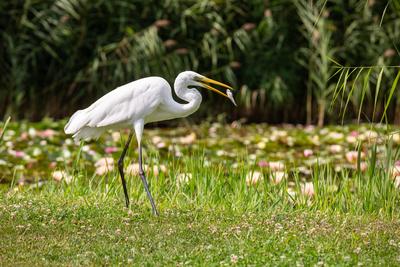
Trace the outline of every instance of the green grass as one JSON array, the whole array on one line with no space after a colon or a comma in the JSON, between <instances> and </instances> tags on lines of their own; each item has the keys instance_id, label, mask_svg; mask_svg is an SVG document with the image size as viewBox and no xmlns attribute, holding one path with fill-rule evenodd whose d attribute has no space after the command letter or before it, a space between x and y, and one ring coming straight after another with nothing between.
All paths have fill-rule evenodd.
<instances>
[{"instance_id":1,"label":"green grass","mask_svg":"<svg viewBox=\"0 0 400 267\"><path fill-rule=\"evenodd\" d=\"M237 263L241 265L277 265L290 266L301 264L308 266L317 264L353 266L360 262L366 265L399 265L400 227L400 219L390 219L372 215L359 216L350 214L321 212L304 209L293 210L267 209L261 212L250 211L242 212L224 209L198 209L190 205L186 208L162 208L160 217L151 216L149 209L140 204L134 204L129 211L123 207L121 199L114 198L103 200L92 194L85 197L66 197L56 194L22 194L17 197L2 199L0 206L0 228L1 234L0 260L3 266L28 265L114 265L118 264L145 265L231 265L237 256Z\"/></svg>"},{"instance_id":2,"label":"green grass","mask_svg":"<svg viewBox=\"0 0 400 267\"><path fill-rule=\"evenodd\" d=\"M231 172L222 163L204 168L202 155L194 155L184 161L185 171L194 175L187 183L177 184L175 177L183 169L172 160L168 166L169 172L156 177L150 174L151 188L161 215L153 216L140 179L129 175L128 189L132 204L129 209L124 208L123 193L117 173L113 172L100 179L96 176L90 176L77 166L71 183L56 183L49 181L40 186L36 185L11 187L1 198L0 205L0 262L4 265L113 265L120 264L143 265L230 265L234 263L245 265L281 265L292 266L296 264L313 265L342 265L353 266L359 263L367 265L395 265L399 263L400 233L399 194L390 178L381 170L375 170L373 175L369 177L369 173L345 172L335 176L328 167L314 168L312 182L316 191L312 197L302 194L301 187L302 181L297 173L275 186L268 178L253 186L247 186L242 176L249 171L243 167Z\"/></svg>"},{"instance_id":3,"label":"green grass","mask_svg":"<svg viewBox=\"0 0 400 267\"><path fill-rule=\"evenodd\" d=\"M116 168L103 175L94 174L96 161L105 156L104 147L121 147L108 135L98 141L79 146L58 133L51 137L44 137L29 124L10 124L0 149L5 155L1 167L11 169L3 173L0 198L0 265L127 265L228 265L235 264L263 266L324 265L400 265L400 194L391 170L399 159L399 145L381 137L370 143L362 130L357 137L364 136L355 148L352 140L354 128L311 129L267 127L263 125L254 125L237 128L219 125L213 133L205 124L191 129L198 138L188 142L188 130L182 127L174 130L153 129L147 132L145 161L150 167L164 165L167 170L156 175L152 170L147 174L151 189L161 216L152 216L150 205L139 177L127 174L128 190L132 203L129 209L124 208L124 199L120 179ZM264 160L278 160L284 164L285 179L276 184L271 177L279 173L259 163ZM54 170L62 170L74 179L56 182L51 177ZM246 183L246 177L256 170L263 178L251 185ZM346 160L345 151L358 152L358 162ZM330 151L328 146L339 142L344 150L338 153ZM135 150L130 149L125 165L137 158ZM304 148L311 148L316 152L310 158L303 155ZM345 134L339 138L330 139L329 135L341 131ZM178 182L181 174L190 174L190 180ZM307 195L304 189L306 183L314 189ZM160 139L167 142L162 148L157 148ZM58 124L43 126L42 130L52 126L57 130ZM23 156L15 156L17 150L24 151ZM118 157L117 151L107 157Z\"/></svg>"}]
</instances>

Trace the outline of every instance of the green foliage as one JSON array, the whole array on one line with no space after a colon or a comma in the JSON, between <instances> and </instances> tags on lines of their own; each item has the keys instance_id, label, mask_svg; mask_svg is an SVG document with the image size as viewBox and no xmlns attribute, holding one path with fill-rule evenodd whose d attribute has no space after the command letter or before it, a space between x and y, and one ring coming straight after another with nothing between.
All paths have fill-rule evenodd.
<instances>
[{"instance_id":1,"label":"green foliage","mask_svg":"<svg viewBox=\"0 0 400 267\"><path fill-rule=\"evenodd\" d=\"M328 59L334 57L334 51L332 47L332 25L328 25L328 15L325 10L325 8L327 1L318 1L313 5L311 5L305 1L295 1L298 13L304 26L302 33L305 38L309 40L309 44L308 47L300 48L300 55L299 63L308 70L307 91L309 95L312 91L312 94L316 99L318 107L318 126L322 126L324 123L325 110L328 102L333 90L333 84L328 82L334 71L331 67ZM307 122L311 123L312 117L311 107L307 114ZM309 108L313 104L307 103ZM308 96L309 102L312 96Z\"/></svg>"},{"instance_id":2,"label":"green foliage","mask_svg":"<svg viewBox=\"0 0 400 267\"><path fill-rule=\"evenodd\" d=\"M342 121L347 113L349 102L353 102L355 113L358 107L358 121L360 121L362 112L368 119L368 111L363 111L366 109L363 105L367 95L372 104L367 106L370 110L369 110L371 122L388 122L389 115L387 113L389 106L393 105L394 94L397 92L397 96L400 96L397 86L400 75L400 69L395 66L379 66L357 67L345 67L336 62L337 71L335 75L341 74L334 90L332 105L341 97L341 107ZM385 71L393 74L393 69L397 71L397 75L394 75L394 79L390 81L382 81ZM400 116L397 113L399 109L398 105L399 101L397 97L397 103L395 103L395 111L394 118L397 122ZM377 80L373 81L370 80L371 75L375 75ZM386 85L389 88L382 90L381 88ZM375 85L371 87L371 83L375 83Z\"/></svg>"},{"instance_id":3,"label":"green foliage","mask_svg":"<svg viewBox=\"0 0 400 267\"><path fill-rule=\"evenodd\" d=\"M325 108L332 99L337 77L329 79L335 71L330 63L329 57L345 66L380 66L399 65L399 52L400 26L398 1L297 1L285 0L219 1L211 0L195 1L170 0L158 1L118 0L114 1L68 0L37 0L33 1L1 1L0 6L0 67L0 114L14 114L20 118L38 119L44 116L63 117L88 104L106 92L124 83L149 75L161 75L171 82L178 73L188 68L230 83L241 89L238 95L240 108L232 116L236 118L245 115L251 120L288 121L304 121L307 114L308 122L324 122ZM371 85L362 90L352 84L366 76L366 70L347 78L350 89L343 91L349 97L346 119L357 117L359 106L364 105L363 119L370 120L374 109L379 113L387 113L389 121L400 121L395 105L391 104L386 108L386 95L397 72L395 68L385 68L381 81L382 92L376 100L369 88L376 88L377 73L372 72L369 77ZM332 106L328 115L329 120L337 119L340 107ZM222 100L213 94L205 104L213 107ZM395 87L391 103L400 103L400 96ZM223 111L227 104L211 109L215 112ZM211 108L206 108L198 116L204 116ZM318 107L319 113L311 112Z\"/></svg>"},{"instance_id":4,"label":"green foliage","mask_svg":"<svg viewBox=\"0 0 400 267\"><path fill-rule=\"evenodd\" d=\"M336 89L341 88L341 98L345 100L346 104L343 109L343 102L340 109L342 120L346 114L347 118L358 113L358 120L376 121L384 118L388 122L394 120L397 124L400 120L398 101L400 92L396 86L395 79L400 67L398 43L400 31L398 29L400 25L398 3L394 1L376 3L373 1L350 1L350 4L353 8L354 14L350 14L350 10L343 14L343 24L349 26L345 29L344 40L344 48L338 49L336 61L334 64L337 70L336 74L346 72L346 76L341 74ZM393 97L388 97L390 91L397 92L396 101ZM347 110L348 103L352 103L351 110ZM390 112L387 112L389 107L391 107ZM337 96L339 92L335 90Z\"/></svg>"}]
</instances>

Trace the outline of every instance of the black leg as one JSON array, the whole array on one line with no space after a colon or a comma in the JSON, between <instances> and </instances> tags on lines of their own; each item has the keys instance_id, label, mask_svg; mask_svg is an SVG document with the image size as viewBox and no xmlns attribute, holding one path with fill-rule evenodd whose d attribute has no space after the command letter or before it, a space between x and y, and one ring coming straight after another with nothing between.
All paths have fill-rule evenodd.
<instances>
[{"instance_id":1,"label":"black leg","mask_svg":"<svg viewBox=\"0 0 400 267\"><path fill-rule=\"evenodd\" d=\"M147 181L142 167L142 147L140 143L139 144L139 173L145 188L145 190L150 201L152 208L153 213L154 215L158 215L158 212L154 203L154 201L151 194L149 190Z\"/></svg>"},{"instance_id":2,"label":"black leg","mask_svg":"<svg viewBox=\"0 0 400 267\"><path fill-rule=\"evenodd\" d=\"M125 198L127 209L129 206L129 198L127 190L126 183L124 176L123 164L124 158L126 154L128 148L132 138L133 133L131 132L129 135L127 142L120 157L118 161L118 167L122 182Z\"/></svg>"}]
</instances>

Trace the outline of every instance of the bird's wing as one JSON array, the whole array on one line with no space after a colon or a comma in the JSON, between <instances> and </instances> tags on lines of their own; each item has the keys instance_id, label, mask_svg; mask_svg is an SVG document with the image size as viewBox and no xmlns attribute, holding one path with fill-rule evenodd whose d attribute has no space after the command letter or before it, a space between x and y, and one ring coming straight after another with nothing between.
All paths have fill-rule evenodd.
<instances>
[{"instance_id":1,"label":"bird's wing","mask_svg":"<svg viewBox=\"0 0 400 267\"><path fill-rule=\"evenodd\" d=\"M136 120L144 117L155 109L161 101L158 92L159 88L152 83L146 83L141 80L139 80L119 87L105 95L86 109L86 113L88 120L85 126L94 127L100 127L109 126L128 123L132 123Z\"/></svg>"}]
</instances>

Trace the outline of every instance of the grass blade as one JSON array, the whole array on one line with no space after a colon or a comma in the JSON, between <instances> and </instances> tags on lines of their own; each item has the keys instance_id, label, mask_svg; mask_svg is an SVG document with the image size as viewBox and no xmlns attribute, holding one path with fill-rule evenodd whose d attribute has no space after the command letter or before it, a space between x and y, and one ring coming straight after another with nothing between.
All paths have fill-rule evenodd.
<instances>
[{"instance_id":1,"label":"grass blade","mask_svg":"<svg viewBox=\"0 0 400 267\"><path fill-rule=\"evenodd\" d=\"M328 57L328 61L329 60L339 67L341 68L344 66L342 65L332 58L328 56L327 59Z\"/></svg>"},{"instance_id":2,"label":"grass blade","mask_svg":"<svg viewBox=\"0 0 400 267\"><path fill-rule=\"evenodd\" d=\"M342 71L339 77L339 79L337 83L336 84L334 91L334 93L332 101L332 106L336 101L337 97L339 94L343 86L344 82L345 81L341 82L342 81L342 77L345 72L344 73L344 69L342 69ZM344 80L345 79L347 79L346 77L348 73L348 71L347 69L345 76Z\"/></svg>"},{"instance_id":3,"label":"grass blade","mask_svg":"<svg viewBox=\"0 0 400 267\"><path fill-rule=\"evenodd\" d=\"M0 146L2 143L3 137L9 123L11 119L11 117L8 117L8 118L4 124L3 129L0 135Z\"/></svg>"},{"instance_id":4,"label":"grass blade","mask_svg":"<svg viewBox=\"0 0 400 267\"><path fill-rule=\"evenodd\" d=\"M388 1L383 11L379 25L379 27L381 27L383 22L383 20L385 16L387 9L391 1L392 0Z\"/></svg>"},{"instance_id":5,"label":"grass blade","mask_svg":"<svg viewBox=\"0 0 400 267\"><path fill-rule=\"evenodd\" d=\"M380 86L381 82L384 69L385 68L382 68L378 76L377 85L376 83L375 97L374 102L373 113L372 122L374 121L374 117L376 112L376 106L379 93L380 89Z\"/></svg>"},{"instance_id":6,"label":"grass blade","mask_svg":"<svg viewBox=\"0 0 400 267\"><path fill-rule=\"evenodd\" d=\"M364 100L366 91L369 83L369 79L372 69L373 68L370 68L367 73L365 77L364 76L364 81L363 86L361 99L360 104L358 115L358 124L360 121L360 117Z\"/></svg>"},{"instance_id":7,"label":"grass blade","mask_svg":"<svg viewBox=\"0 0 400 267\"><path fill-rule=\"evenodd\" d=\"M355 86L357 82L358 78L364 69L365 68L360 68L360 69L356 76L354 81L353 82L352 86L347 98L344 108L342 116L342 125L343 123L345 114L346 114L347 107L351 97L355 88Z\"/></svg>"},{"instance_id":8,"label":"grass blade","mask_svg":"<svg viewBox=\"0 0 400 267\"><path fill-rule=\"evenodd\" d=\"M395 79L393 83L390 91L389 96L386 103L383 116L382 117L380 122L382 123L384 117L386 117L386 113L393 96L395 90L397 86L398 81L400 77L400 70L399 70Z\"/></svg>"}]
</instances>

